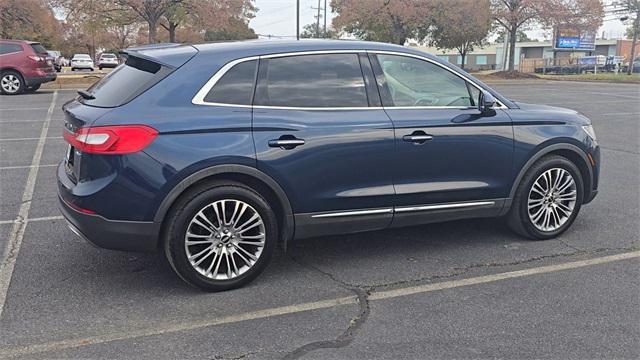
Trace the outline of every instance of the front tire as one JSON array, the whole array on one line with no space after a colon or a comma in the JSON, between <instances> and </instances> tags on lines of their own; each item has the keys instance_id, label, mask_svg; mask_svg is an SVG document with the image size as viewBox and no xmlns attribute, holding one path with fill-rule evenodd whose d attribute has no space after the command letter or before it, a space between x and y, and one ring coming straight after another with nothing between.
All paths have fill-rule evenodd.
<instances>
[{"instance_id":1,"label":"front tire","mask_svg":"<svg viewBox=\"0 0 640 360\"><path fill-rule=\"evenodd\" d=\"M584 186L580 171L574 163L563 157L555 155L548 155L537 161L525 174L518 187L509 213L507 217L509 226L517 233L532 240L547 240L558 236L569 228L577 216L583 202Z\"/></svg>"},{"instance_id":2,"label":"front tire","mask_svg":"<svg viewBox=\"0 0 640 360\"><path fill-rule=\"evenodd\" d=\"M195 188L179 198L167 218L166 230L164 234L165 254L170 264L179 277L189 284L207 291L223 291L241 287L255 279L267 266L276 247L277 239L277 222L275 214L265 199L257 192L243 184L227 182L217 182Z\"/></svg>"},{"instance_id":3,"label":"front tire","mask_svg":"<svg viewBox=\"0 0 640 360\"><path fill-rule=\"evenodd\" d=\"M2 94L9 95L17 95L21 93L25 90L25 83L23 78L19 72L12 70L5 70L0 75L0 90Z\"/></svg>"}]
</instances>

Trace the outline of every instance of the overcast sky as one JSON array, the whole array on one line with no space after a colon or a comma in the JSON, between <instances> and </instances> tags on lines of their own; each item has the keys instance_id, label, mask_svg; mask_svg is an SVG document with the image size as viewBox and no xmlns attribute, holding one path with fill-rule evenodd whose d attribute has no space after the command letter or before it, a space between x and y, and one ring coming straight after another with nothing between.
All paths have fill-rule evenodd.
<instances>
[{"instance_id":1,"label":"overcast sky","mask_svg":"<svg viewBox=\"0 0 640 360\"><path fill-rule=\"evenodd\" d=\"M259 9L255 18L251 20L250 25L258 34L265 35L269 35L295 37L295 32L296 0L255 0L255 4ZM318 6L318 0L300 0L300 7L301 17L300 24L301 32L303 25L316 22L314 16L318 11L311 8ZM618 20L615 19L611 21L605 21L603 26L598 33L599 38L604 30L607 38L615 38L623 36L627 26L623 24ZM542 31L527 31L530 37L542 39L544 35ZM330 9L327 14L327 24L330 25L332 16ZM321 7L324 7L325 0L321 0ZM331 0L327 0L328 5ZM322 12L320 16L325 16ZM322 27L323 20L320 22Z\"/></svg>"}]
</instances>

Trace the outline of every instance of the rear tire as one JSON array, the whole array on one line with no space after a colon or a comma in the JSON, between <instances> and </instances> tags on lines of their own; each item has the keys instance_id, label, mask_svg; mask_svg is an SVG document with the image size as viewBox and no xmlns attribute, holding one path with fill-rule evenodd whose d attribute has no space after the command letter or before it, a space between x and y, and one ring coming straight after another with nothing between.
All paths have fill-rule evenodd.
<instances>
[{"instance_id":1,"label":"rear tire","mask_svg":"<svg viewBox=\"0 0 640 360\"><path fill-rule=\"evenodd\" d=\"M558 236L569 228L577 216L582 204L584 191L583 180L580 172L576 165L566 158L555 155L550 155L542 158L533 164L523 177L517 189L507 218L509 226L517 233L532 240L547 240Z\"/></svg>"},{"instance_id":2,"label":"rear tire","mask_svg":"<svg viewBox=\"0 0 640 360\"><path fill-rule=\"evenodd\" d=\"M189 191L178 199L165 221L164 242L164 249L167 260L178 276L189 284L207 291L223 291L241 287L255 279L269 264L277 243L277 220L273 211L265 199L257 192L243 184L232 182L216 182L206 184Z\"/></svg>"},{"instance_id":3,"label":"rear tire","mask_svg":"<svg viewBox=\"0 0 640 360\"><path fill-rule=\"evenodd\" d=\"M41 84L37 84L37 85L32 86L25 89L25 93L33 93L37 91L40 88Z\"/></svg>"},{"instance_id":4,"label":"rear tire","mask_svg":"<svg viewBox=\"0 0 640 360\"><path fill-rule=\"evenodd\" d=\"M14 70L4 70L0 75L0 93L7 95L17 95L21 93L25 90L25 82L21 74Z\"/></svg>"}]
</instances>

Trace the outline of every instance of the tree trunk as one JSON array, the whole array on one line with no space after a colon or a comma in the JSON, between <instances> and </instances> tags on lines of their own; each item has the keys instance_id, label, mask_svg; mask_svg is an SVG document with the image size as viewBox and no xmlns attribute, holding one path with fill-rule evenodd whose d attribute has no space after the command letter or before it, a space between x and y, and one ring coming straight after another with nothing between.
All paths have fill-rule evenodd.
<instances>
[{"instance_id":1,"label":"tree trunk","mask_svg":"<svg viewBox=\"0 0 640 360\"><path fill-rule=\"evenodd\" d=\"M627 72L628 75L631 75L633 71L633 65L635 57L635 50L638 38L638 33L640 25L640 11L639 11L633 24L633 36L631 46L631 51L630 55L629 66Z\"/></svg>"},{"instance_id":2,"label":"tree trunk","mask_svg":"<svg viewBox=\"0 0 640 360\"><path fill-rule=\"evenodd\" d=\"M169 30L168 28L169 36L169 42L174 43L176 42L176 34L177 24L172 22L169 22Z\"/></svg>"},{"instance_id":3,"label":"tree trunk","mask_svg":"<svg viewBox=\"0 0 640 360\"><path fill-rule=\"evenodd\" d=\"M515 50L517 37L517 27L514 26L513 25L509 31L510 35L509 36L509 42L508 71L514 71L515 54Z\"/></svg>"},{"instance_id":4,"label":"tree trunk","mask_svg":"<svg viewBox=\"0 0 640 360\"><path fill-rule=\"evenodd\" d=\"M148 22L148 28L149 26L148 33L148 40L149 44L152 44L156 42L157 26L157 19L150 19L146 22Z\"/></svg>"},{"instance_id":5,"label":"tree trunk","mask_svg":"<svg viewBox=\"0 0 640 360\"><path fill-rule=\"evenodd\" d=\"M464 69L465 67L465 63L466 53L464 52L462 52L460 53L461 57L461 69Z\"/></svg>"}]
</instances>

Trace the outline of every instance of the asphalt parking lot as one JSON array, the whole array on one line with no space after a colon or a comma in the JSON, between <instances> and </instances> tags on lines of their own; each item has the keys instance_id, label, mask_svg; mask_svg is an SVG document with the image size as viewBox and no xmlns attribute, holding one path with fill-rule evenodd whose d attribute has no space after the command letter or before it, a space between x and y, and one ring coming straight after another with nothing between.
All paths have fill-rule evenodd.
<instances>
[{"instance_id":1,"label":"asphalt parking lot","mask_svg":"<svg viewBox=\"0 0 640 360\"><path fill-rule=\"evenodd\" d=\"M44 90L34 94L0 98L0 358L124 358L147 359L172 358L244 359L283 358L327 359L332 358L497 358L514 359L537 358L570 359L601 358L640 359L640 85L541 81L534 83L493 85L512 99L577 109L592 119L602 150L603 164L599 197L583 209L572 228L557 240L529 242L510 232L500 220L480 219L296 242L288 254L281 254L260 278L243 289L213 294L200 292L181 283L160 255L115 252L93 248L68 230L57 209L55 166L62 158L66 147L61 137L63 118L61 107L76 92Z\"/></svg>"}]
</instances>

